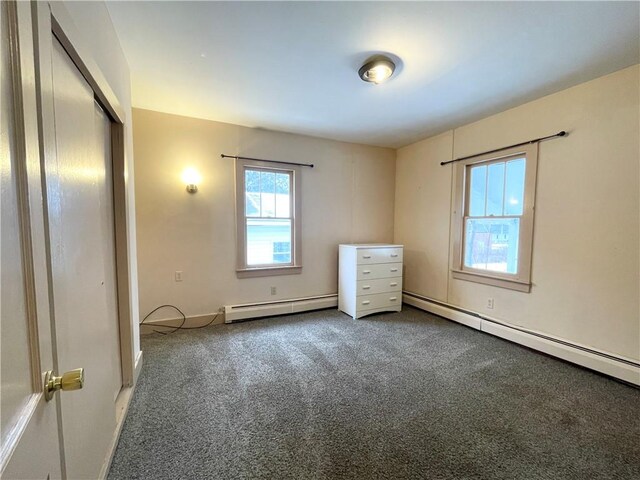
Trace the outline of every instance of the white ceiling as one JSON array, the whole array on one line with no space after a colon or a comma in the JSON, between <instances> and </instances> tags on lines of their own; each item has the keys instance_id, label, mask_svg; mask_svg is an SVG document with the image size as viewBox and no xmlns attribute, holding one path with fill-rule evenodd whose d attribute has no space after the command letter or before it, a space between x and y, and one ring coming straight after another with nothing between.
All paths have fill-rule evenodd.
<instances>
[{"instance_id":1,"label":"white ceiling","mask_svg":"<svg viewBox=\"0 0 640 480\"><path fill-rule=\"evenodd\" d=\"M640 62L640 2L245 2L108 2L108 7L131 69L133 103L136 107L249 126L381 146L398 147L568 87ZM389 52L402 60L391 80L379 86L363 83L356 71L371 54Z\"/></svg>"}]
</instances>

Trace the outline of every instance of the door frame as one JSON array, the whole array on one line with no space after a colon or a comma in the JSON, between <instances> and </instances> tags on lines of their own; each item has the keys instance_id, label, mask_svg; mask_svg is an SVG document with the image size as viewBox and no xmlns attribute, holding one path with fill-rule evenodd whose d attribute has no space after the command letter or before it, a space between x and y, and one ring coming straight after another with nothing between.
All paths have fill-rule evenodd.
<instances>
[{"instance_id":1,"label":"door frame","mask_svg":"<svg viewBox=\"0 0 640 480\"><path fill-rule=\"evenodd\" d=\"M35 34L36 69L39 82L39 103L42 138L41 143L42 160L56 157L53 100L53 84L51 64L51 53L52 45L49 39L51 34L56 37L94 92L95 98L111 121L111 135L113 198L116 286L121 368L123 388L132 387L135 381L136 365L134 354L133 327L131 315L131 290L129 268L129 260L126 182L127 174L125 151L126 147L124 132L125 114L120 101L110 86L101 70L86 47L84 39L80 34L64 5L59 2L33 2L32 6L36 25ZM50 289L52 284L50 277Z\"/></svg>"}]
</instances>

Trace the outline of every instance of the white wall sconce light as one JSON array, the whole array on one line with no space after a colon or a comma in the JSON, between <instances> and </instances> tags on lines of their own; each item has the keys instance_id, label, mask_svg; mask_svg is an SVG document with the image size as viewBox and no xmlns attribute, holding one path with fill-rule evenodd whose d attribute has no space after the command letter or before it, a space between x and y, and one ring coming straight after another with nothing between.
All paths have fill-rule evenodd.
<instances>
[{"instance_id":1,"label":"white wall sconce light","mask_svg":"<svg viewBox=\"0 0 640 480\"><path fill-rule=\"evenodd\" d=\"M198 185L201 181L201 177L199 173L193 168L188 168L183 171L182 175L182 179L186 185L186 191L191 194L197 193L198 189Z\"/></svg>"}]
</instances>

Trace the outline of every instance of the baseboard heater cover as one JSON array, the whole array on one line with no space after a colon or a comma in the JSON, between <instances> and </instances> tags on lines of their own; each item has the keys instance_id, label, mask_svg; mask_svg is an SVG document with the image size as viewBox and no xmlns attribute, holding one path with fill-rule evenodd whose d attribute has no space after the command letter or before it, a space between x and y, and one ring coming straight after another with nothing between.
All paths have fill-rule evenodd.
<instances>
[{"instance_id":1,"label":"baseboard heater cover","mask_svg":"<svg viewBox=\"0 0 640 480\"><path fill-rule=\"evenodd\" d=\"M232 323L237 321L268 316L281 315L321 309L337 307L338 303L338 298L337 294L324 295L269 302L264 302L248 304L228 305L224 305L225 323Z\"/></svg>"},{"instance_id":2,"label":"baseboard heater cover","mask_svg":"<svg viewBox=\"0 0 640 480\"><path fill-rule=\"evenodd\" d=\"M619 379L635 385L640 386L640 365L632 360L618 357L547 336L526 331L482 316L474 312L468 311L409 292L403 292L403 302L407 304L484 332L522 345Z\"/></svg>"}]
</instances>

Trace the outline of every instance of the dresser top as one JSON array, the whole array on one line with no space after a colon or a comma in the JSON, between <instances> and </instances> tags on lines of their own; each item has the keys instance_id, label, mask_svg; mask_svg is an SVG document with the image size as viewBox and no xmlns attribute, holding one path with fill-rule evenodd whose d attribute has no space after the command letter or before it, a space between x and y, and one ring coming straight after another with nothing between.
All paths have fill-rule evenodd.
<instances>
[{"instance_id":1,"label":"dresser top","mask_svg":"<svg viewBox=\"0 0 640 480\"><path fill-rule=\"evenodd\" d=\"M393 244L372 243L370 244L340 244L339 247L347 247L359 249L376 248L403 248L403 245Z\"/></svg>"}]
</instances>

